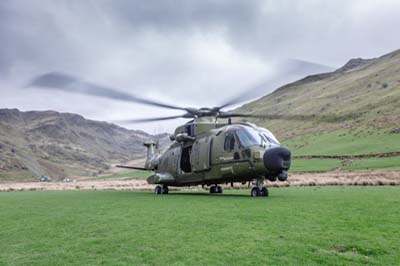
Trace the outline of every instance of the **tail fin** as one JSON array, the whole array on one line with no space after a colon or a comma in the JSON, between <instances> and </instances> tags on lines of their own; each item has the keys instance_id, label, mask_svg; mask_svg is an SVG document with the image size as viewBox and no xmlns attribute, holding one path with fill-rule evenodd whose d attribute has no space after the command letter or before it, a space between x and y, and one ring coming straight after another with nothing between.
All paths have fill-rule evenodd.
<instances>
[{"instance_id":1,"label":"tail fin","mask_svg":"<svg viewBox=\"0 0 400 266\"><path fill-rule=\"evenodd\" d=\"M147 155L145 164L145 168L150 169L152 169L151 161L155 158L156 153L158 150L157 143L153 141L146 141L148 142L144 142L144 146L148 147L147 148Z\"/></svg>"}]
</instances>

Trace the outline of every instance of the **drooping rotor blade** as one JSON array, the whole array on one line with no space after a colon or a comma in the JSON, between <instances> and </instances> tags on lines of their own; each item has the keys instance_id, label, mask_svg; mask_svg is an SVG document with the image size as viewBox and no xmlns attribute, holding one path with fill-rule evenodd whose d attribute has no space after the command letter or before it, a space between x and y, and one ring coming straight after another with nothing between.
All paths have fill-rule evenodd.
<instances>
[{"instance_id":1,"label":"drooping rotor blade","mask_svg":"<svg viewBox=\"0 0 400 266\"><path fill-rule=\"evenodd\" d=\"M302 116L301 117L298 115L293 116L281 115L263 115L247 114L235 113L225 112L221 112L219 115L220 118L241 117L246 118L246 117L251 118L253 118L267 119L274 120L279 119L292 120L301 120ZM293 118L291 119L286 119L288 118Z\"/></svg>"},{"instance_id":2,"label":"drooping rotor blade","mask_svg":"<svg viewBox=\"0 0 400 266\"><path fill-rule=\"evenodd\" d=\"M134 119L122 120L116 121L114 122L128 123L126 124L133 123L138 123L149 122L162 121L167 120L171 120L179 118L189 118L188 116L182 115L178 115L176 116L162 117L150 118Z\"/></svg>"},{"instance_id":3,"label":"drooping rotor blade","mask_svg":"<svg viewBox=\"0 0 400 266\"><path fill-rule=\"evenodd\" d=\"M50 90L56 90L69 92L89 95L124 101L138 103L148 105L161 107L170 109L183 110L188 111L187 108L177 106L163 103L138 97L119 91L115 89L90 83L80 79L63 73L55 72L51 72L39 76L33 79L28 85L28 87L34 86Z\"/></svg>"},{"instance_id":4,"label":"drooping rotor blade","mask_svg":"<svg viewBox=\"0 0 400 266\"><path fill-rule=\"evenodd\" d=\"M225 112L221 112L219 115L220 118L241 117L255 118L271 120L286 120L303 121L318 120L330 123L348 119L348 117L344 117L333 115L277 115L265 115L247 114L235 113Z\"/></svg>"},{"instance_id":5,"label":"drooping rotor blade","mask_svg":"<svg viewBox=\"0 0 400 266\"><path fill-rule=\"evenodd\" d=\"M282 119L291 120L288 118L291 118L293 120L302 120L306 117L302 115L263 115L249 114L235 113L225 112L221 112L219 116L220 118L237 117L247 117L251 118L270 119L272 120L277 119ZM314 117L316 116L311 116Z\"/></svg>"},{"instance_id":6,"label":"drooping rotor blade","mask_svg":"<svg viewBox=\"0 0 400 266\"><path fill-rule=\"evenodd\" d=\"M148 171L151 169L148 169L140 167L129 166L121 165L116 165L117 168L122 168L131 169L144 171Z\"/></svg>"}]
</instances>

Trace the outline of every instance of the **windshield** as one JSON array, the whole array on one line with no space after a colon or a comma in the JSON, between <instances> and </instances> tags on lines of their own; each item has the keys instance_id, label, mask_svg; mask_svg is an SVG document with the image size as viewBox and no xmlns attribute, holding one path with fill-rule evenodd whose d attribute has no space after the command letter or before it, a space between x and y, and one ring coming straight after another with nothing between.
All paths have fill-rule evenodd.
<instances>
[{"instance_id":1,"label":"windshield","mask_svg":"<svg viewBox=\"0 0 400 266\"><path fill-rule=\"evenodd\" d=\"M262 138L263 138L265 142L273 144L280 144L278 140L276 138L271 132L266 129L262 129L261 132Z\"/></svg>"},{"instance_id":2,"label":"windshield","mask_svg":"<svg viewBox=\"0 0 400 266\"><path fill-rule=\"evenodd\" d=\"M262 139L259 133L256 131L252 129L248 128L243 128L236 131L236 134L239 139L241 146L246 147L248 147L256 145L261 145L262 143Z\"/></svg>"}]
</instances>

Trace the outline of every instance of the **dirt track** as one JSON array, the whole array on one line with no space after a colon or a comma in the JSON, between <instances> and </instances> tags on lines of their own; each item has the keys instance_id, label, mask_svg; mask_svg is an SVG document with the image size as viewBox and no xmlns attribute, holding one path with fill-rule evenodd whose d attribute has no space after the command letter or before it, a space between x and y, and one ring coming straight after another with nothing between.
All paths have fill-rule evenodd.
<instances>
[{"instance_id":1,"label":"dirt track","mask_svg":"<svg viewBox=\"0 0 400 266\"><path fill-rule=\"evenodd\" d=\"M288 182L268 182L267 186L273 187L284 186L304 186L327 185L400 185L400 171L364 171L362 172L336 172L318 173L290 174ZM0 191L15 191L38 190L151 190L154 186L149 184L144 180L126 180L120 179L118 180L103 180L81 181L67 183L61 182L50 182L46 183L32 182L10 183L0 183ZM247 185L235 184L235 188L247 187ZM198 187L193 187L194 189L201 188L200 186Z\"/></svg>"}]
</instances>

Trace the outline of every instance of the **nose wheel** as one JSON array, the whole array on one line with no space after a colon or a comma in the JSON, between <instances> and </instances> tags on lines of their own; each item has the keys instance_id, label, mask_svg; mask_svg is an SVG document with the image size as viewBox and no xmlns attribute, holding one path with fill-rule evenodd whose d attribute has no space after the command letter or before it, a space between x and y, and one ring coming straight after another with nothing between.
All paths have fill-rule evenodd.
<instances>
[{"instance_id":1,"label":"nose wheel","mask_svg":"<svg viewBox=\"0 0 400 266\"><path fill-rule=\"evenodd\" d=\"M258 187L253 187L251 191L251 196L254 197L268 197L269 195L269 193L266 187L262 187L261 189Z\"/></svg>"},{"instance_id":2,"label":"nose wheel","mask_svg":"<svg viewBox=\"0 0 400 266\"><path fill-rule=\"evenodd\" d=\"M154 193L158 195L161 194L168 194L169 190L167 185L162 185L164 186L157 185L154 190Z\"/></svg>"},{"instance_id":3,"label":"nose wheel","mask_svg":"<svg viewBox=\"0 0 400 266\"><path fill-rule=\"evenodd\" d=\"M211 186L210 189L210 193L212 194L216 193L221 194L223 193L223 191L222 187L218 185L213 185L215 186Z\"/></svg>"},{"instance_id":4,"label":"nose wheel","mask_svg":"<svg viewBox=\"0 0 400 266\"><path fill-rule=\"evenodd\" d=\"M256 186L252 188L251 192L251 196L254 197L268 197L269 195L268 189L264 186L263 187L264 181L264 179L257 179L256 182Z\"/></svg>"}]
</instances>

